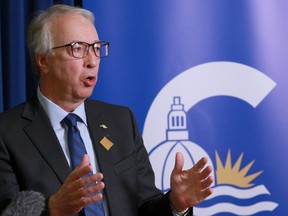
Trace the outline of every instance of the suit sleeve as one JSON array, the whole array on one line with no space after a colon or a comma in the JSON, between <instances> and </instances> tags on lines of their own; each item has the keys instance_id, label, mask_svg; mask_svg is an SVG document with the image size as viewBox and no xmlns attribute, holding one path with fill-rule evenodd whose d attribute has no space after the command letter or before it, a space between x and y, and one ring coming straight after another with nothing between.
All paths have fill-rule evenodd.
<instances>
[{"instance_id":1,"label":"suit sleeve","mask_svg":"<svg viewBox=\"0 0 288 216\"><path fill-rule=\"evenodd\" d=\"M148 154L143 142L142 136L139 133L138 128L134 114L130 111L133 127L133 136L135 143L136 156L137 164L137 172L138 192L137 190L138 196L138 215L143 216L163 215L172 216L172 212L169 203L168 196L163 194L160 190L156 188L155 183L155 179L151 164L150 163Z\"/></svg>"},{"instance_id":2,"label":"suit sleeve","mask_svg":"<svg viewBox=\"0 0 288 216\"><path fill-rule=\"evenodd\" d=\"M5 209L19 191L19 189L18 182L12 167L10 157L7 149L3 141L3 137L0 137L0 213Z\"/></svg>"}]
</instances>

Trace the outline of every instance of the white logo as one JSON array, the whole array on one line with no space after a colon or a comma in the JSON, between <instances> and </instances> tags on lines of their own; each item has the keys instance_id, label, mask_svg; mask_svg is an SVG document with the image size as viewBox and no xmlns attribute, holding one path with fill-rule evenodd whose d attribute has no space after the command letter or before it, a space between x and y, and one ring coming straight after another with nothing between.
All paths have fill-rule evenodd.
<instances>
[{"instance_id":1,"label":"white logo","mask_svg":"<svg viewBox=\"0 0 288 216\"><path fill-rule=\"evenodd\" d=\"M228 149L226 164L221 163L226 159L221 160L216 149L216 161L212 161L210 157L200 145L189 140L189 132L187 128L186 114L194 105L203 100L218 96L228 96L237 98L246 102L255 108L270 92L276 85L276 83L259 71L251 67L242 64L231 62L210 62L189 69L180 74L168 83L158 94L152 104L146 118L143 131L143 137L147 149L149 153L150 160L155 173L156 186L167 192L170 188L170 175L174 165L175 153L179 151L184 155L185 161L185 170L194 165L199 159L205 156L209 159L209 165L213 167L214 172L212 176L214 180L212 196L208 197L203 203L207 202L208 204L204 206L194 208L195 215L212 215L223 212L233 213L239 215L249 215L264 211L272 211L279 205L275 202L257 199L258 196L265 194L270 194L264 184L254 186L249 183L262 173L262 171L246 176L247 173L253 164L252 162L244 168L240 170L243 154L240 155L235 165L231 167L231 153ZM241 205L231 202L212 202L222 196L227 196L237 200L250 199L250 205ZM230 175L229 179L225 178Z\"/></svg>"}]
</instances>

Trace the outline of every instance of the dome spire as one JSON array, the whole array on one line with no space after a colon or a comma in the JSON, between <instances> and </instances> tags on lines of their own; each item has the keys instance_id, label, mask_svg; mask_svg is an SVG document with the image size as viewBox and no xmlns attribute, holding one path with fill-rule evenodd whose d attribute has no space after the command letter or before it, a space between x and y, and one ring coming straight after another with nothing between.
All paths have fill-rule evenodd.
<instances>
[{"instance_id":1,"label":"dome spire","mask_svg":"<svg viewBox=\"0 0 288 216\"><path fill-rule=\"evenodd\" d=\"M171 105L171 109L169 113L168 114L168 128L166 132L167 138L167 140L188 140L189 138L189 134L187 128L187 120L186 113L184 110L184 106L185 105L181 104L181 100L180 96L175 96L173 99L173 104Z\"/></svg>"}]
</instances>

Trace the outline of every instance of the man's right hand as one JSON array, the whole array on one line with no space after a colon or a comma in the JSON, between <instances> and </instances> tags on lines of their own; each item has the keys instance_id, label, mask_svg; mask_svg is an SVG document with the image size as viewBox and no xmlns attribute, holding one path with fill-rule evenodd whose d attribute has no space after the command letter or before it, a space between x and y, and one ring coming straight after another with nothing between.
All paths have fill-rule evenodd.
<instances>
[{"instance_id":1,"label":"man's right hand","mask_svg":"<svg viewBox=\"0 0 288 216\"><path fill-rule=\"evenodd\" d=\"M67 178L64 183L58 191L50 197L48 203L49 211L49 215L54 216L64 216L73 215L78 213L87 205L98 201L102 199L102 194L98 192L100 192L105 186L102 181L103 177L103 173L97 173L91 176L85 177L84 176L93 171L90 165L89 155L85 154L83 159L81 163ZM95 183L96 181L97 184L92 184Z\"/></svg>"}]
</instances>

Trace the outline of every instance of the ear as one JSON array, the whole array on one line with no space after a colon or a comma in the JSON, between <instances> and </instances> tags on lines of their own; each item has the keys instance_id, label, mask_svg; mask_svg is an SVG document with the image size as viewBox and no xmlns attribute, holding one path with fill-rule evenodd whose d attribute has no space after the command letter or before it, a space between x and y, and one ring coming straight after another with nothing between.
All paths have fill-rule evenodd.
<instances>
[{"instance_id":1,"label":"ear","mask_svg":"<svg viewBox=\"0 0 288 216\"><path fill-rule=\"evenodd\" d=\"M48 73L48 66L47 55L40 54L36 54L35 56L35 60L42 74L43 73Z\"/></svg>"}]
</instances>

